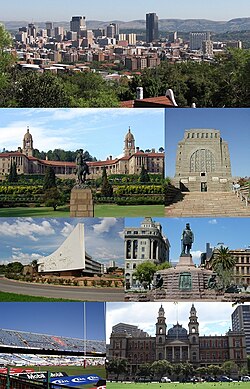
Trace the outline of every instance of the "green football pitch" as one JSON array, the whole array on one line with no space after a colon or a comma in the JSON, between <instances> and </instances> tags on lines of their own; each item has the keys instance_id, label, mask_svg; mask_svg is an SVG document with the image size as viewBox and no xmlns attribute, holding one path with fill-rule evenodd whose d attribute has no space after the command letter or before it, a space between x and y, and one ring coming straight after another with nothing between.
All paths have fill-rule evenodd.
<instances>
[{"instance_id":1,"label":"green football pitch","mask_svg":"<svg viewBox=\"0 0 250 389\"><path fill-rule=\"evenodd\" d=\"M175 382L169 383L132 383L126 382L122 383L118 382L119 383L113 382L107 382L107 389L193 389L191 388L200 389L250 389L250 382L231 382L233 383L222 382L208 383L210 382L194 383L173 383Z\"/></svg>"}]
</instances>

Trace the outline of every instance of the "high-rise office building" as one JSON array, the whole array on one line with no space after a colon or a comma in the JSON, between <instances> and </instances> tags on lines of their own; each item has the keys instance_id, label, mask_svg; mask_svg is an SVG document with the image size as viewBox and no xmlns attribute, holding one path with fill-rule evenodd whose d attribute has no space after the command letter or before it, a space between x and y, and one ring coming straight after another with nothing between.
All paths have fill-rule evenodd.
<instances>
[{"instance_id":1,"label":"high-rise office building","mask_svg":"<svg viewBox=\"0 0 250 389\"><path fill-rule=\"evenodd\" d=\"M107 37L112 38L114 38L118 37L119 33L119 25L116 23L110 23L107 27Z\"/></svg>"},{"instance_id":2,"label":"high-rise office building","mask_svg":"<svg viewBox=\"0 0 250 389\"><path fill-rule=\"evenodd\" d=\"M246 351L249 356L250 354L250 305L239 305L232 314L231 316L232 320L232 327L233 331L239 331L244 330L245 335L246 339Z\"/></svg>"},{"instance_id":3,"label":"high-rise office building","mask_svg":"<svg viewBox=\"0 0 250 389\"><path fill-rule=\"evenodd\" d=\"M189 36L190 40L190 49L193 50L202 50L202 45L203 41L210 41L210 32L190 32Z\"/></svg>"},{"instance_id":4,"label":"high-rise office building","mask_svg":"<svg viewBox=\"0 0 250 389\"><path fill-rule=\"evenodd\" d=\"M83 35L83 31L87 30L86 29L86 20L85 16L73 16L71 21L70 22L70 30L74 32L77 32L78 36L79 37L81 37Z\"/></svg>"},{"instance_id":5,"label":"high-rise office building","mask_svg":"<svg viewBox=\"0 0 250 389\"><path fill-rule=\"evenodd\" d=\"M45 23L45 28L47 32L47 36L49 37L53 37L54 36L54 32L53 23L48 21L48 22Z\"/></svg>"},{"instance_id":6,"label":"high-rise office building","mask_svg":"<svg viewBox=\"0 0 250 389\"><path fill-rule=\"evenodd\" d=\"M146 14L146 41L149 43L158 40L159 35L158 30L158 16L155 14L157 13L150 13Z\"/></svg>"}]
</instances>

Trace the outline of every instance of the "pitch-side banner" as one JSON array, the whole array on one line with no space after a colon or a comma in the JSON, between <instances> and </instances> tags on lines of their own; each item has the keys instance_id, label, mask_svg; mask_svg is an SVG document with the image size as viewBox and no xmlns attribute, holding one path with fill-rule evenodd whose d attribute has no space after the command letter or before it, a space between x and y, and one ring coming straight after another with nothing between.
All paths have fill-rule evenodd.
<instances>
[{"instance_id":1,"label":"pitch-side banner","mask_svg":"<svg viewBox=\"0 0 250 389\"><path fill-rule=\"evenodd\" d=\"M50 382L54 384L71 386L75 386L79 385L95 383L99 381L100 379L100 377L96 375L80 375L76 376L71 376L60 378L51 378Z\"/></svg>"}]
</instances>

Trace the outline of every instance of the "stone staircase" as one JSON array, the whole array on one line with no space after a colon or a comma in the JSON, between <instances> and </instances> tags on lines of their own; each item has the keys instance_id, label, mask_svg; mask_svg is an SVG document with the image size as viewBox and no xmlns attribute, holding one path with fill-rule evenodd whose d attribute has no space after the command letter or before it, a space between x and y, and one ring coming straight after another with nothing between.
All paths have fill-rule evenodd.
<instances>
[{"instance_id":1,"label":"stone staircase","mask_svg":"<svg viewBox=\"0 0 250 389\"><path fill-rule=\"evenodd\" d=\"M250 217L250 206L246 206L244 201L242 201L232 192L183 192L184 197L183 200L167 206L165 208L165 216L172 217Z\"/></svg>"}]
</instances>

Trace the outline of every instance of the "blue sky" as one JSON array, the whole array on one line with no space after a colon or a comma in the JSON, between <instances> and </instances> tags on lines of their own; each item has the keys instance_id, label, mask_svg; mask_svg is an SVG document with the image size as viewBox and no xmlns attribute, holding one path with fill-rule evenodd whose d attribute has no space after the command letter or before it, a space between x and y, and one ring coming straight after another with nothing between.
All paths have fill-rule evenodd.
<instances>
[{"instance_id":1,"label":"blue sky","mask_svg":"<svg viewBox=\"0 0 250 389\"><path fill-rule=\"evenodd\" d=\"M250 109L246 108L234 109L199 109L187 108L174 110L168 108L165 113L165 132L166 172L167 176L173 177L175 173L175 168L176 154L178 142L184 138L184 133L186 129L195 128L207 128L220 130L222 139L228 142L231 163L232 175L241 177L250 176L250 155L249 151L250 145L250 130L249 126L250 120Z\"/></svg>"},{"instance_id":2,"label":"blue sky","mask_svg":"<svg viewBox=\"0 0 250 389\"><path fill-rule=\"evenodd\" d=\"M143 149L159 148L164 146L164 109L138 109L134 110L126 109L89 109L85 108L81 109L62 109L1 109L0 138L0 153L4 148L8 150L17 150L18 146L22 146L22 141L28 125L33 138L33 147L45 151L52 149L58 148L75 151L77 149L82 148L89 151L90 154L100 160L104 160L111 155L114 157L123 155L124 139L130 125L135 138L136 145Z\"/></svg>"},{"instance_id":3,"label":"blue sky","mask_svg":"<svg viewBox=\"0 0 250 389\"><path fill-rule=\"evenodd\" d=\"M91 302L85 303L86 323L84 319L84 303L36 303L31 302L27 303L22 302L16 303L4 303L3 301L0 305L1 316L0 314L0 328L5 329L10 329L28 332L32 332L77 338L84 339L84 321L86 325L86 338L90 340L105 340L105 303Z\"/></svg>"},{"instance_id":4,"label":"blue sky","mask_svg":"<svg viewBox=\"0 0 250 389\"><path fill-rule=\"evenodd\" d=\"M194 234L194 243L191 252L195 263L200 264L200 254L206 250L206 243L210 243L213 248L219 243L223 243L230 249L248 248L250 245L249 230L250 232L250 218L188 218L153 218L153 220L160 222L162 226L164 235L169 239L171 247L170 250L170 259L176 262L178 260L181 250L181 238L182 232L185 227L186 223L190 223L190 226ZM136 227L141 225L142 218L125 218L125 227Z\"/></svg>"},{"instance_id":5,"label":"blue sky","mask_svg":"<svg viewBox=\"0 0 250 389\"><path fill-rule=\"evenodd\" d=\"M7 2L1 1L1 20L15 20L44 21L48 20L63 21L70 20L72 15L85 15L87 19L104 20L125 20L144 19L147 12L156 12L161 19L168 18L201 18L217 20L228 20L233 18L249 16L249 4L248 0L238 0L237 2L233 0L211 0L206 2L198 0L179 0L178 3L159 0L128 0L125 2L109 0L104 1L98 0L91 2L84 0L74 0L72 3L67 0L44 0L41 2L35 2L32 0L26 0L22 2L18 0L11 0Z\"/></svg>"},{"instance_id":6,"label":"blue sky","mask_svg":"<svg viewBox=\"0 0 250 389\"><path fill-rule=\"evenodd\" d=\"M94 260L103 263L108 264L110 260L114 260L118 266L124 264L124 252L123 237L124 219L114 218L59 218L55 219L25 218L0 218L0 264L6 264L13 261L18 261L24 264L27 264L43 256L47 256L57 249L63 242L73 229L79 222L84 223L85 239L85 245L87 253L91 255Z\"/></svg>"},{"instance_id":7,"label":"blue sky","mask_svg":"<svg viewBox=\"0 0 250 389\"><path fill-rule=\"evenodd\" d=\"M155 336L155 325L159 309L162 303L165 313L166 321L168 330L178 321L185 328L188 330L189 315L192 304L192 302L178 302L178 304L171 302L158 303L156 302L150 302L138 303L126 302L124 303L107 303L106 311L107 323L106 340L109 344L109 338L112 330L112 326L119 323L124 323L136 325L141 329L147 332L152 336ZM197 313L199 325L199 332L201 336L206 335L223 335L232 327L231 320L231 315L236 308L237 307L232 307L232 303L214 302L194 302Z\"/></svg>"}]
</instances>

